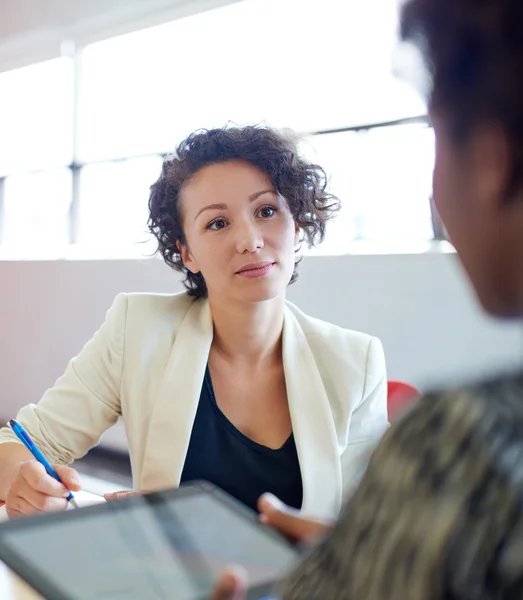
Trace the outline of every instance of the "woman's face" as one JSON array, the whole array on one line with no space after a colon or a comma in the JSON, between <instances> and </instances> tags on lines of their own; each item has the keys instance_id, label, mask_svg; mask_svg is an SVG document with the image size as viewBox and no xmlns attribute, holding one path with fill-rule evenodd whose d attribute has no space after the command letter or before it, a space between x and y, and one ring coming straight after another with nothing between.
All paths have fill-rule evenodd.
<instances>
[{"instance_id":1,"label":"woman's face","mask_svg":"<svg viewBox=\"0 0 523 600\"><path fill-rule=\"evenodd\" d=\"M465 142L457 142L449 132L444 120L432 115L436 139L436 156L433 177L434 202L454 246L483 306L488 312L500 316L514 316L519 314L522 305L519 287L519 273L514 270L520 251L523 231L521 203L507 203L504 198L509 172L509 154L506 137L497 127L478 128Z\"/></svg>"},{"instance_id":2,"label":"woman's face","mask_svg":"<svg viewBox=\"0 0 523 600\"><path fill-rule=\"evenodd\" d=\"M284 293L294 271L297 229L286 201L277 192L267 175L248 162L235 160L204 167L188 182L183 186L180 195L181 210L186 243L180 248L184 265L194 273L200 272L204 277L210 299L220 298L237 301L258 302L271 299Z\"/></svg>"}]
</instances>

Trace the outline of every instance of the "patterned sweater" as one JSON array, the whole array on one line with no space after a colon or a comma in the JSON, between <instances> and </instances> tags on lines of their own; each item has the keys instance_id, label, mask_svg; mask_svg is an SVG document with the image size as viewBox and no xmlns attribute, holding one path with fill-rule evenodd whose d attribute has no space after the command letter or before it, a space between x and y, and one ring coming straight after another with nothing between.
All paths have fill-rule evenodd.
<instances>
[{"instance_id":1,"label":"patterned sweater","mask_svg":"<svg viewBox=\"0 0 523 600\"><path fill-rule=\"evenodd\" d=\"M286 600L523 600L523 378L521 374L446 393L427 395L385 434L372 459L360 486L344 510L334 531L316 546L283 585L280 596Z\"/></svg>"}]
</instances>

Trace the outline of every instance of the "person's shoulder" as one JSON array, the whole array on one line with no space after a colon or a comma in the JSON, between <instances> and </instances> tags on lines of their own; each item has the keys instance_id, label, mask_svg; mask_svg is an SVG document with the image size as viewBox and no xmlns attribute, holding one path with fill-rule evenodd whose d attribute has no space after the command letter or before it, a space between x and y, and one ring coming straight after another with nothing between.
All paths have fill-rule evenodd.
<instances>
[{"instance_id":1,"label":"person's shoulder","mask_svg":"<svg viewBox=\"0 0 523 600\"><path fill-rule=\"evenodd\" d=\"M408 446L414 453L423 445L449 449L449 439L454 449L476 447L482 451L499 444L506 447L512 439L518 439L523 447L523 372L517 372L450 389L434 390L424 394L417 402L410 407L390 429L386 436L391 440L384 445L391 443Z\"/></svg>"},{"instance_id":2,"label":"person's shoulder","mask_svg":"<svg viewBox=\"0 0 523 600\"><path fill-rule=\"evenodd\" d=\"M312 341L316 344L323 345L332 348L344 348L348 346L352 348L360 348L366 352L372 340L378 339L369 334L350 329L344 328L334 324L306 314L293 304L287 301L287 307L294 315L308 340Z\"/></svg>"},{"instance_id":3,"label":"person's shoulder","mask_svg":"<svg viewBox=\"0 0 523 600\"><path fill-rule=\"evenodd\" d=\"M148 293L123 293L118 295L113 304L113 309L119 313L125 313L127 327L132 326L144 325L148 326L152 323L167 323L175 327L185 316L196 300L185 292L174 294Z\"/></svg>"},{"instance_id":4,"label":"person's shoulder","mask_svg":"<svg viewBox=\"0 0 523 600\"><path fill-rule=\"evenodd\" d=\"M473 409L474 416L484 413L505 415L510 414L523 416L523 371L513 372L446 389L436 389L430 390L423 395L419 403L420 411L429 412L433 410L459 414L460 410L465 410L472 418L471 409Z\"/></svg>"},{"instance_id":5,"label":"person's shoulder","mask_svg":"<svg viewBox=\"0 0 523 600\"><path fill-rule=\"evenodd\" d=\"M135 309L160 313L165 312L173 313L179 311L187 311L196 300L185 292L173 294L132 292L134 293L125 293L129 307Z\"/></svg>"}]
</instances>

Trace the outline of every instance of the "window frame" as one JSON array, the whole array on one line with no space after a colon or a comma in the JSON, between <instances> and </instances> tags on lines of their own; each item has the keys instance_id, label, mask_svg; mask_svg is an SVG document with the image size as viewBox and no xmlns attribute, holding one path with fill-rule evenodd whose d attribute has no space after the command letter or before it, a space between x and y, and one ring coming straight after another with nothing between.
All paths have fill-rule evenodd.
<instances>
[{"instance_id":1,"label":"window frame","mask_svg":"<svg viewBox=\"0 0 523 600\"><path fill-rule=\"evenodd\" d=\"M129 156L121 156L102 160L82 161L78 160L78 139L80 127L79 121L80 115L79 107L82 72L82 56L83 48L75 47L71 56L73 63L73 82L74 88L72 97L73 107L72 141L73 155L72 162L64 167L71 170L71 199L68 223L68 244L64 251L77 246L78 242L80 203L80 182L82 171L86 166L102 163L115 163L126 159L141 158L156 156L163 159L167 152L158 152ZM427 113L414 116L390 121L377 122L303 132L303 137L311 137L341 133L370 131L374 129L414 124L425 124L430 127L429 119ZM448 241L444 227L430 197L426 199L430 204L433 239L428 242ZM5 236L3 231L4 221L5 183L10 174L0 177L0 252L4 250L3 243ZM23 172L28 175L34 172L34 170L28 170ZM133 253L129 251L130 258Z\"/></svg>"}]
</instances>

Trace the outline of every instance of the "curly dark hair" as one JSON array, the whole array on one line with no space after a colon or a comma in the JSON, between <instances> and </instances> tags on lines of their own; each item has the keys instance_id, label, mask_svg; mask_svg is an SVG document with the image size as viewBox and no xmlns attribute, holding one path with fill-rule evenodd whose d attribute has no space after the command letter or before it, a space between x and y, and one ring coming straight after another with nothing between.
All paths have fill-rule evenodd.
<instances>
[{"instance_id":1,"label":"curly dark hair","mask_svg":"<svg viewBox=\"0 0 523 600\"><path fill-rule=\"evenodd\" d=\"M485 122L495 122L501 125L511 144L513 152L513 180L510 185L518 187L523 177L523 3L519 0L408 0L401 10L401 36L403 40L413 42L421 52L431 77L429 106L448 123L450 131L457 141L465 141L478 123Z\"/></svg>"},{"instance_id":2,"label":"curly dark hair","mask_svg":"<svg viewBox=\"0 0 523 600\"><path fill-rule=\"evenodd\" d=\"M312 246L324 240L327 221L339 210L339 200L327 191L327 176L322 168L305 160L298 152L295 134L281 132L265 126L254 126L236 127L229 126L222 128L195 131L178 145L175 154L165 157L160 177L151 187L148 228L158 241L158 251L169 266L185 275L184 284L189 295L197 297L205 296L207 292L206 284L201 273L194 274L185 267L177 247L177 243L185 244L182 215L179 200L181 188L203 167L232 160L241 160L251 163L267 175L278 192L286 199L295 222L301 231L301 240ZM290 283L297 279L297 265L300 260L296 260L295 267Z\"/></svg>"}]
</instances>

